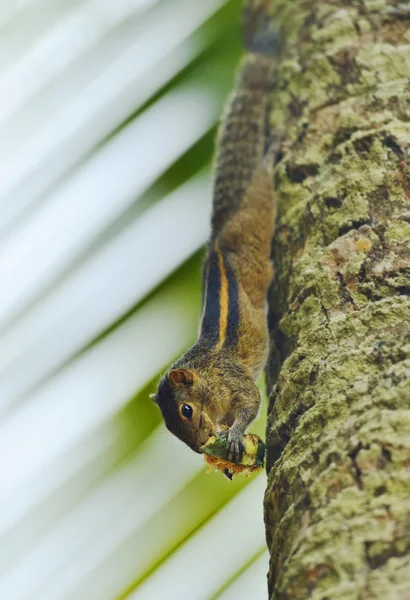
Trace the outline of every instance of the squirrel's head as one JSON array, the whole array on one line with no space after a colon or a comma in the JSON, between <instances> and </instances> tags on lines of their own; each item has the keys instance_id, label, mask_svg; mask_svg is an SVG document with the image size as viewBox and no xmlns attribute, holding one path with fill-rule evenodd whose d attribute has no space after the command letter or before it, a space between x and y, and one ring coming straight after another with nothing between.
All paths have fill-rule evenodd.
<instances>
[{"instance_id":1,"label":"squirrel's head","mask_svg":"<svg viewBox=\"0 0 410 600\"><path fill-rule=\"evenodd\" d=\"M200 447L205 444L209 437L213 434L215 427L207 413L203 409L205 404L201 399L203 392L197 373L189 369L175 368L169 371L161 380L156 394L151 395L151 399L158 405L162 413L167 429L196 452L200 452Z\"/></svg>"}]
</instances>

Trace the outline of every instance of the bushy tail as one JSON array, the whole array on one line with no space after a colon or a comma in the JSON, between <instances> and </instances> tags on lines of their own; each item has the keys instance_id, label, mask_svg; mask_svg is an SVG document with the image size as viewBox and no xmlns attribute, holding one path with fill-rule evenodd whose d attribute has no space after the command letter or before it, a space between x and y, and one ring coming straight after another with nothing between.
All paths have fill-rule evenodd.
<instances>
[{"instance_id":1,"label":"bushy tail","mask_svg":"<svg viewBox=\"0 0 410 600\"><path fill-rule=\"evenodd\" d=\"M256 0L248 0L244 12L243 35L248 52L239 66L235 88L226 106L218 132L215 168L212 226L215 237L219 233L224 225L238 209L255 171L262 163L267 146L269 99L273 86L276 67L276 58L280 51L279 34L266 10L267 6L266 1Z\"/></svg>"},{"instance_id":2,"label":"bushy tail","mask_svg":"<svg viewBox=\"0 0 410 600\"><path fill-rule=\"evenodd\" d=\"M263 54L268 57L275 57L279 55L281 50L281 45L279 31L272 18L269 11L270 0L246 0L243 15L242 31L244 47L250 52Z\"/></svg>"}]
</instances>

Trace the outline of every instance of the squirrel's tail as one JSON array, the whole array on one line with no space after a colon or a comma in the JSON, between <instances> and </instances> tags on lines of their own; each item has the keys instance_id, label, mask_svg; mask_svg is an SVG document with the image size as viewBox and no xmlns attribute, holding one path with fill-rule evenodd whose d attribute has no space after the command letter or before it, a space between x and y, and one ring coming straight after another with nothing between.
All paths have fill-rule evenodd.
<instances>
[{"instance_id":1,"label":"squirrel's tail","mask_svg":"<svg viewBox=\"0 0 410 600\"><path fill-rule=\"evenodd\" d=\"M238 88L263 89L267 91L272 89L274 75L276 71L277 60L281 54L282 46L278 27L269 11L270 0L246 0L243 12L242 32L243 42L247 52L243 60L236 83Z\"/></svg>"},{"instance_id":2,"label":"squirrel's tail","mask_svg":"<svg viewBox=\"0 0 410 600\"><path fill-rule=\"evenodd\" d=\"M216 154L214 166L215 173L213 203L212 228L215 236L225 224L239 208L256 169L261 166L269 144L268 127L269 105L270 96L274 83L277 59L280 50L279 35L267 10L266 0L247 0L245 7L243 33L248 51L241 61L237 74L235 88L226 106L218 133Z\"/></svg>"},{"instance_id":3,"label":"squirrel's tail","mask_svg":"<svg viewBox=\"0 0 410 600\"><path fill-rule=\"evenodd\" d=\"M261 54L267 57L278 57L281 51L281 44L279 31L269 11L269 5L271 0L246 0L243 12L242 32L243 42L246 49L251 53Z\"/></svg>"}]
</instances>

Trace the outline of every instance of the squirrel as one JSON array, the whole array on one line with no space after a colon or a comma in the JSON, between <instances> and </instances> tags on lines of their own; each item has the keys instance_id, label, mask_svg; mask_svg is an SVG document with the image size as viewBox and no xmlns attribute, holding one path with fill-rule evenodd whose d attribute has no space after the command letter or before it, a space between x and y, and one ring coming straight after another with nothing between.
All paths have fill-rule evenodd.
<instances>
[{"instance_id":1,"label":"squirrel","mask_svg":"<svg viewBox=\"0 0 410 600\"><path fill-rule=\"evenodd\" d=\"M239 462L243 452L243 437L247 427L256 418L260 403L260 394L255 382L266 364L268 352L267 304L266 299L273 272L270 255L276 212L276 204L273 183L272 153L267 148L266 136L270 94L279 42L277 33L271 29L266 0L248 0L244 13L244 37L247 53L240 64L235 87L222 118L218 133L214 168L213 209L211 220L211 233L203 266L202 281L202 311L198 338L195 344L169 368L160 381L157 393L150 396L161 410L167 429L197 453L217 428L228 428L228 460Z\"/></svg>"}]
</instances>

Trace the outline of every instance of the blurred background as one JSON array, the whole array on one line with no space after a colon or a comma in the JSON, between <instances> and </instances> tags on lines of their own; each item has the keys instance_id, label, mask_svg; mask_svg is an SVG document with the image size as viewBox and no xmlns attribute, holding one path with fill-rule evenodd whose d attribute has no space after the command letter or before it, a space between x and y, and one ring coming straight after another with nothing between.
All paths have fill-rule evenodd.
<instances>
[{"instance_id":1,"label":"blurred background","mask_svg":"<svg viewBox=\"0 0 410 600\"><path fill-rule=\"evenodd\" d=\"M229 481L220 473L207 474L203 461L165 430L157 407L147 398L165 367L195 340L199 315L201 250L208 234L211 196L210 166L217 120L231 85L241 49L239 40L240 0L12 0L2 3L0 16L0 600L105 600L265 598L268 559L265 547L262 502L266 474ZM266 405L251 430L264 436Z\"/></svg>"}]
</instances>

